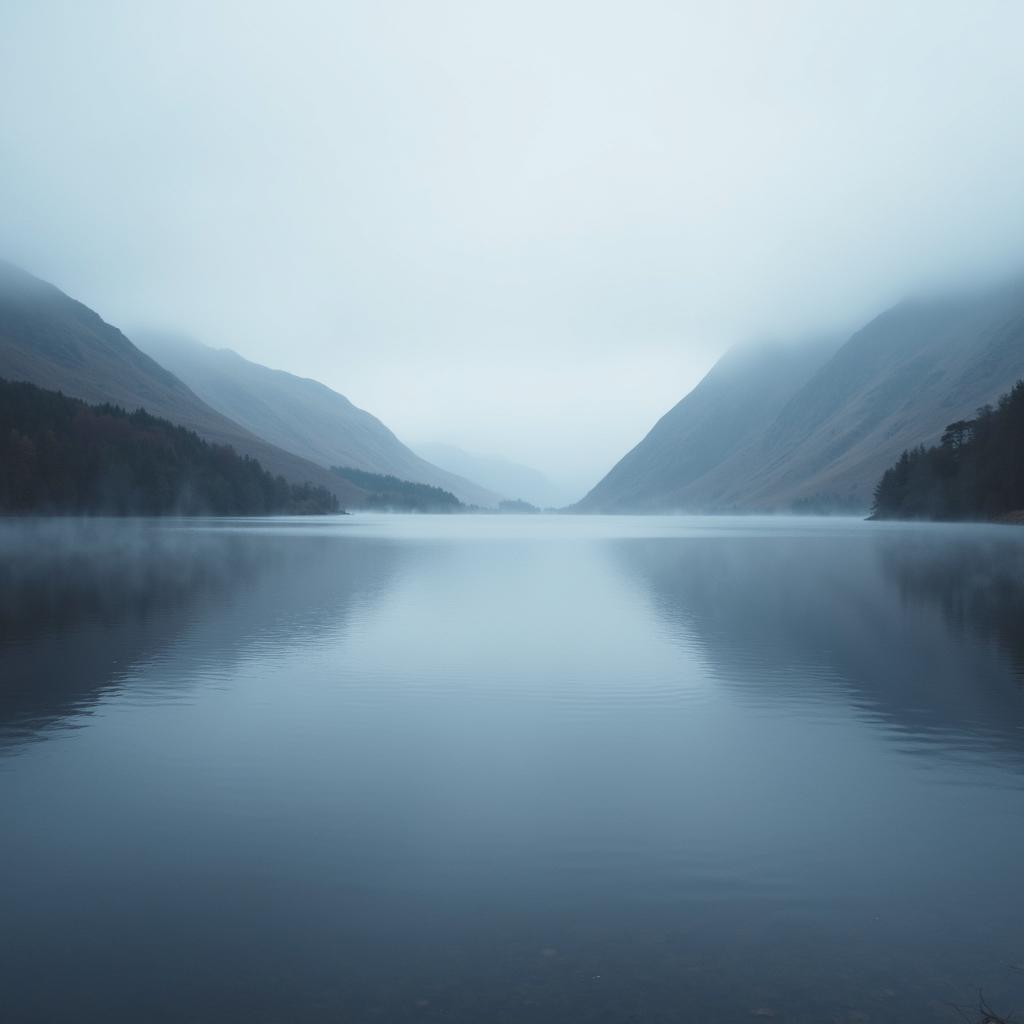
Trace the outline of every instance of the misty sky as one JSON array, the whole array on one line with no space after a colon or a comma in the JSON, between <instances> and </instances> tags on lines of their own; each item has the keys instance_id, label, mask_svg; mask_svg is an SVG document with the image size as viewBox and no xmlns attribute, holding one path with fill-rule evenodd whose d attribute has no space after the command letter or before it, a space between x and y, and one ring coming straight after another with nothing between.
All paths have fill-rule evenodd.
<instances>
[{"instance_id":1,"label":"misty sky","mask_svg":"<svg viewBox=\"0 0 1024 1024\"><path fill-rule=\"evenodd\" d=\"M172 328L274 366L321 379L379 416L407 442L440 440L525 461L580 489L594 483L734 341L853 327L911 289L1024 268L1024 2L683 3L508 2L224 3L0 0L0 253L85 301L116 325Z\"/></svg>"}]
</instances>

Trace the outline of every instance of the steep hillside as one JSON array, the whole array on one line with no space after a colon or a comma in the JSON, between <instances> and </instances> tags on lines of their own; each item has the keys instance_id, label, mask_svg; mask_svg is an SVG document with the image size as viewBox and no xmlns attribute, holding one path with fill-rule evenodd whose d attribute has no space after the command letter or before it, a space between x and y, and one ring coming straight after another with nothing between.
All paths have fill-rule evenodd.
<instances>
[{"instance_id":1,"label":"steep hillside","mask_svg":"<svg viewBox=\"0 0 1024 1024\"><path fill-rule=\"evenodd\" d=\"M720 359L697 387L660 419L644 439L615 466L575 507L581 511L655 511L669 509L701 509L714 505L715 488L707 479L730 460L742 458L745 452L760 441L789 398L833 353L837 343L820 340L793 345L769 343L736 347Z\"/></svg>"},{"instance_id":2,"label":"steep hillside","mask_svg":"<svg viewBox=\"0 0 1024 1024\"><path fill-rule=\"evenodd\" d=\"M275 445L325 467L344 466L443 488L467 503L493 508L500 496L472 482L432 465L405 446L380 420L352 404L348 399L319 382L254 363L227 349L215 349L181 336L138 330L133 334L141 347L180 378L210 406Z\"/></svg>"},{"instance_id":3,"label":"steep hillside","mask_svg":"<svg viewBox=\"0 0 1024 1024\"><path fill-rule=\"evenodd\" d=\"M95 312L53 287L6 262L0 261L0 377L15 381L22 380L93 403L109 402L131 410L142 407L152 414L193 430L211 443L233 446L238 453L254 457L270 472L294 483L308 482L331 489L343 504L350 504L361 496L360 490L321 467L261 439L207 405L178 378L141 351L116 328L102 320Z\"/></svg>"},{"instance_id":4,"label":"steep hillside","mask_svg":"<svg viewBox=\"0 0 1024 1024\"><path fill-rule=\"evenodd\" d=\"M816 375L795 393L770 429L748 480L728 493L756 507L781 507L798 500L867 509L879 475L906 448L938 441L947 423L973 416L980 406L994 402L1024 374L1024 286L1018 284L980 294L929 301L908 301L894 307L857 332Z\"/></svg>"},{"instance_id":5,"label":"steep hillside","mask_svg":"<svg viewBox=\"0 0 1024 1024\"><path fill-rule=\"evenodd\" d=\"M599 483L579 507L586 511L643 510L739 511L806 509L868 510L875 482L903 449L937 441L948 422L973 416L978 407L994 401L1024 374L1024 285L1018 283L982 293L900 303L868 324L838 348L812 347L799 356L730 354Z\"/></svg>"}]
</instances>

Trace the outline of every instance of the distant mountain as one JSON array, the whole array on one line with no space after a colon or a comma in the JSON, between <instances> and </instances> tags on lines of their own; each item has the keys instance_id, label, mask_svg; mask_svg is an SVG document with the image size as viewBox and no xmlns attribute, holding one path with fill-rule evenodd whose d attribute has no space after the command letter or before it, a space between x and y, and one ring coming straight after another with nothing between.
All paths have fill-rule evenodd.
<instances>
[{"instance_id":1,"label":"distant mountain","mask_svg":"<svg viewBox=\"0 0 1024 1024\"><path fill-rule=\"evenodd\" d=\"M431 464L406 447L380 420L352 404L347 398L316 381L254 363L227 349L216 349L181 336L149 331L133 332L141 347L185 382L205 402L261 438L324 467L342 466L438 487L455 494L463 503L495 508L500 496L475 483Z\"/></svg>"},{"instance_id":2,"label":"distant mountain","mask_svg":"<svg viewBox=\"0 0 1024 1024\"><path fill-rule=\"evenodd\" d=\"M1024 374L1024 282L971 295L903 302L879 316L838 347L828 344L786 349L738 350L727 354L692 393L680 402L579 504L580 511L742 511L804 509L867 511L877 479L904 449L938 441L947 423L973 416L978 407L994 401Z\"/></svg>"},{"instance_id":3,"label":"distant mountain","mask_svg":"<svg viewBox=\"0 0 1024 1024\"><path fill-rule=\"evenodd\" d=\"M178 378L137 348L121 331L102 320L94 311L47 283L4 261L0 261L0 377L13 381L25 381L92 403L108 402L132 411L142 406L149 413L193 430L209 442L233 447L238 453L256 458L267 471L298 484L307 482L328 488L344 504L357 503L363 492L323 468L265 441L208 406Z\"/></svg>"},{"instance_id":4,"label":"distant mountain","mask_svg":"<svg viewBox=\"0 0 1024 1024\"><path fill-rule=\"evenodd\" d=\"M520 499L540 507L556 507L566 504L571 495L567 495L538 470L501 457L470 453L456 446L442 443L427 443L416 446L419 454L434 464L452 472L472 479L492 491L511 499Z\"/></svg>"}]
</instances>

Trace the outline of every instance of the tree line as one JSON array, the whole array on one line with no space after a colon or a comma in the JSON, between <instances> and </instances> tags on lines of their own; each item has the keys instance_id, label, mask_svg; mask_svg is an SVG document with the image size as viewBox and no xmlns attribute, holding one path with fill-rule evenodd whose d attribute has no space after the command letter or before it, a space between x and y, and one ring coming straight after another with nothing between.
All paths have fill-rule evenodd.
<instances>
[{"instance_id":1,"label":"tree line","mask_svg":"<svg viewBox=\"0 0 1024 1024\"><path fill-rule=\"evenodd\" d=\"M209 443L190 430L136 409L133 413L112 404L92 405L28 383L0 380L0 512L131 515L195 514L228 515L304 514L339 512L338 498L324 487L291 483L266 471L256 459L236 453L232 447Z\"/></svg>"},{"instance_id":2,"label":"tree line","mask_svg":"<svg viewBox=\"0 0 1024 1024\"><path fill-rule=\"evenodd\" d=\"M979 409L974 419L956 421L947 427L938 445L905 450L896 463L885 471L874 491L873 517L881 519L935 519L944 520L991 519L1024 510L1024 381L1019 381L995 406L987 405Z\"/></svg>"},{"instance_id":3,"label":"tree line","mask_svg":"<svg viewBox=\"0 0 1024 1024\"><path fill-rule=\"evenodd\" d=\"M466 511L466 507L454 494L436 486L404 480L391 475L378 474L349 467L331 467L334 473L367 492L366 497L360 501L360 508L382 511L439 513Z\"/></svg>"}]
</instances>

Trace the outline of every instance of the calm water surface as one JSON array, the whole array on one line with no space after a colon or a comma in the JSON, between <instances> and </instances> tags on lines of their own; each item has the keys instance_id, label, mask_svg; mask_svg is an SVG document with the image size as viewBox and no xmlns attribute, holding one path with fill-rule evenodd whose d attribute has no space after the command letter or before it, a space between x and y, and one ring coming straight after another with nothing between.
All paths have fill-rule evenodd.
<instances>
[{"instance_id":1,"label":"calm water surface","mask_svg":"<svg viewBox=\"0 0 1024 1024\"><path fill-rule=\"evenodd\" d=\"M411 1022L950 1021L981 989L1004 1014L1024 1006L1024 530L1005 527L880 525L843 520L355 516L320 520L17 522L0 524L0 1017L6 1022Z\"/></svg>"}]
</instances>

